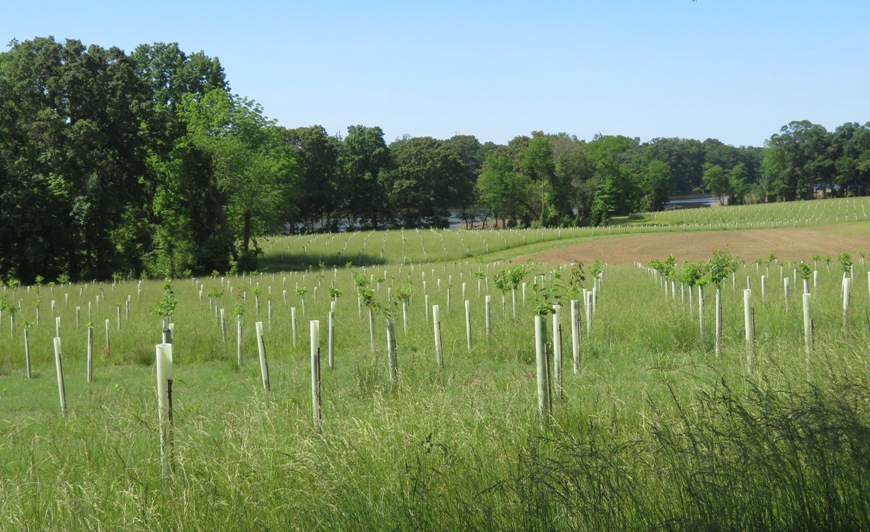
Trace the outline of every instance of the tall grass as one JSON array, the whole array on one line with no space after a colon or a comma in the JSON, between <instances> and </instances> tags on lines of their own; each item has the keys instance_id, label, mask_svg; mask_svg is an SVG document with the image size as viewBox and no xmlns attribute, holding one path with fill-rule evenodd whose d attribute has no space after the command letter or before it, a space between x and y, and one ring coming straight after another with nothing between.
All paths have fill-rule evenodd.
<instances>
[{"instance_id":1,"label":"tall grass","mask_svg":"<svg viewBox=\"0 0 870 532\"><path fill-rule=\"evenodd\" d=\"M351 272L340 269L175 281L175 466L170 479L161 475L153 366L154 346L160 339L160 318L148 312L163 294L157 282L8 289L0 296L20 307L13 332L5 311L0 328L0 513L10 529L481 529L636 529L640 528L861 529L870 527L867 491L870 419L866 351L870 310L864 264L858 263L849 328L843 331L838 276L824 274L812 297L817 336L813 359L807 360L803 348L797 292L787 311L776 269L764 304L756 295L757 359L752 375L746 373L741 288L748 274L756 287L761 271L753 265L738 272L738 288L724 287L724 349L717 359L712 349L712 296L707 293L707 336L700 338L696 312L678 298L665 300L660 285L640 267L608 267L590 334L583 338L582 371L576 375L565 365L565 396L554 400L553 420L545 430L537 420L531 289L514 320L509 295L505 312L492 276L506 265L462 261L433 264L393 264L359 269L372 282L376 301L385 304L388 289L411 286L409 332L404 334L397 314L398 386L388 383L383 313L376 320L377 349L369 348L366 312L359 313ZM323 369L323 424L318 431L311 423L306 319L327 320L330 287L342 292L336 302L337 339L336 370ZM85 381L84 348L87 301L101 344L104 319L111 319L112 349L98 356L93 384ZM62 323L69 415L60 416L50 347L54 329L51 298ZM254 321L265 321L273 392L261 390L253 332ZM425 295L441 308L446 369L436 366L431 321L426 320ZM41 325L30 324L34 379L26 380L23 368L23 321L33 322L38 298ZM234 308L244 312L244 365L236 366ZM472 303L473 349L467 353L461 285ZM484 335L483 299L488 293L493 299L493 336ZM119 332L114 317L129 295L133 305ZM214 308L226 309L229 337L224 344ZM289 324L291 307L297 307L299 339L294 347ZM274 306L270 325L266 313L269 292ZM304 317L297 287L306 287ZM255 309L254 287L260 286L260 312ZM81 324L75 326L75 306L83 307ZM478 270L486 276L478 293Z\"/></svg>"}]
</instances>

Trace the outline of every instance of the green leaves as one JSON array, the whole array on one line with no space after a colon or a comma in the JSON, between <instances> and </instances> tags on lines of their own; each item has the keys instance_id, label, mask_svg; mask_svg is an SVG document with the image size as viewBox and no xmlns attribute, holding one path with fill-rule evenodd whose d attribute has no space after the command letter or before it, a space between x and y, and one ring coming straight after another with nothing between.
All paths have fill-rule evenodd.
<instances>
[{"instance_id":1,"label":"green leaves","mask_svg":"<svg viewBox=\"0 0 870 532\"><path fill-rule=\"evenodd\" d=\"M494 276L494 283L497 288L504 292L516 290L528 272L527 267L522 264L516 264L508 268L502 270Z\"/></svg>"},{"instance_id":2,"label":"green leaves","mask_svg":"<svg viewBox=\"0 0 870 532\"><path fill-rule=\"evenodd\" d=\"M369 281L364 274L353 270L352 274L359 298L368 309L389 318L395 317L396 310L395 307L396 302L394 301L389 304L381 304L375 298L375 291L370 285ZM396 294L400 300L404 298L409 298L411 293L410 286L397 288Z\"/></svg>"},{"instance_id":3,"label":"green leaves","mask_svg":"<svg viewBox=\"0 0 870 532\"><path fill-rule=\"evenodd\" d=\"M152 308L150 312L155 315L160 316L165 319L171 319L178 302L174 294L172 283L167 281L163 285L163 297Z\"/></svg>"},{"instance_id":4,"label":"green leaves","mask_svg":"<svg viewBox=\"0 0 870 532\"><path fill-rule=\"evenodd\" d=\"M562 305L565 300L575 298L582 289L582 284L585 279L583 264L578 262L571 265L567 279L558 269L547 275L541 275L532 286L534 292L535 310L535 315L544 316L555 313L554 304ZM596 261L600 266L603 272L603 264Z\"/></svg>"},{"instance_id":5,"label":"green leaves","mask_svg":"<svg viewBox=\"0 0 870 532\"><path fill-rule=\"evenodd\" d=\"M808 280L812 275L812 268L808 264L804 263L799 263L797 270L798 274L801 279Z\"/></svg>"},{"instance_id":6,"label":"green leaves","mask_svg":"<svg viewBox=\"0 0 870 532\"><path fill-rule=\"evenodd\" d=\"M664 261L657 259L650 261L649 266L657 270L664 279L671 281L678 281L692 287L705 285L711 283L719 287L727 276L736 270L740 263L739 259L733 258L727 250L717 250L713 252L712 258L708 261L685 262L682 268L677 270L675 258L670 254Z\"/></svg>"},{"instance_id":7,"label":"green leaves","mask_svg":"<svg viewBox=\"0 0 870 532\"><path fill-rule=\"evenodd\" d=\"M852 265L853 264L851 254L847 252L844 252L838 255L837 259L841 266L843 273L850 273Z\"/></svg>"},{"instance_id":8,"label":"green leaves","mask_svg":"<svg viewBox=\"0 0 870 532\"><path fill-rule=\"evenodd\" d=\"M720 250L718 249L714 251L708 266L707 275L710 282L720 288L722 283L726 279L728 275L736 271L739 264L739 259L733 258L728 250Z\"/></svg>"}]
</instances>

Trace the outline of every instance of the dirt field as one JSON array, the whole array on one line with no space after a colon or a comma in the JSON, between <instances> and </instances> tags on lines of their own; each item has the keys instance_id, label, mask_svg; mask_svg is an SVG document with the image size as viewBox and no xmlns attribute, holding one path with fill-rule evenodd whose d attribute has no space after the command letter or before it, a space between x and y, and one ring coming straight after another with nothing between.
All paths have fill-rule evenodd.
<instances>
[{"instance_id":1,"label":"dirt field","mask_svg":"<svg viewBox=\"0 0 870 532\"><path fill-rule=\"evenodd\" d=\"M672 233L616 236L543 252L532 256L536 260L547 263L562 264L579 260L587 265L597 259L612 264L620 264L640 262L646 263L655 258L663 258L671 253L679 262L709 259L715 249L728 249L732 254L748 262L775 252L779 260L802 260L809 261L817 254L829 256L834 259L839 253L850 252L857 263L859 250L870 252L870 221L850 224L790 229L770 229Z\"/></svg>"}]
</instances>

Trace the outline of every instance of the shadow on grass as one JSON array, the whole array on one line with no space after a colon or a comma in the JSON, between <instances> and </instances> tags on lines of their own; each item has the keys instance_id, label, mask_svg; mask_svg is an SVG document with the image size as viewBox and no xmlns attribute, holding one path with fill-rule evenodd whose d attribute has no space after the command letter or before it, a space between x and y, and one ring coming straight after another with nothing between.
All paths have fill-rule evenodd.
<instances>
[{"instance_id":1,"label":"shadow on grass","mask_svg":"<svg viewBox=\"0 0 870 532\"><path fill-rule=\"evenodd\" d=\"M259 262L259 271L265 272L286 271L302 271L319 268L321 264L327 267L343 267L349 264L353 267L361 267L387 264L384 258L372 255L357 254L351 255L330 255L277 253L262 257Z\"/></svg>"}]
</instances>

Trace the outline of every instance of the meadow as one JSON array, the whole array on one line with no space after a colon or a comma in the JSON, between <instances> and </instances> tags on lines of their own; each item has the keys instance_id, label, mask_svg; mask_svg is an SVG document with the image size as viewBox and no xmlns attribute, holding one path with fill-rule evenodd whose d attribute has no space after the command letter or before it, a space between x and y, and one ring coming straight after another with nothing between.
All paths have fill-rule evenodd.
<instances>
[{"instance_id":1,"label":"meadow","mask_svg":"<svg viewBox=\"0 0 870 532\"><path fill-rule=\"evenodd\" d=\"M718 208L690 209L636 214L626 217L615 218L612 225L600 227L551 228L466 231L423 229L277 236L262 241L264 267L268 270L303 270L323 264L327 266L372 266L382 264L414 264L460 260L494 261L510 259L517 256L610 236L703 231L808 227L870 220L870 197L857 197Z\"/></svg>"},{"instance_id":2,"label":"meadow","mask_svg":"<svg viewBox=\"0 0 870 532\"><path fill-rule=\"evenodd\" d=\"M0 322L0 512L4 529L426 529L870 529L870 377L866 349L870 333L869 268L856 249L842 249L854 257L850 307L844 321L840 265L804 259L818 274L812 292L813 350L806 354L796 261L746 261L723 285L722 351L714 352L712 287L706 287L702 335L697 295L690 301L686 287L665 285L646 265L606 265L597 288L594 310L582 311L579 371L572 367L567 300L581 297L567 282L570 266L531 263L515 295L496 288L496 274L518 265L501 259L592 237L591 229L466 232L402 231L274 238L270 257L285 253L304 271L173 280L174 440L169 474L161 466L154 360L162 329L161 317L150 312L164 296L164 283L151 281L3 288ZM864 198L789 206L712 209L708 216L735 216L729 227L844 222L862 218ZM564 357L561 388L555 378L555 360L550 356L552 412L542 419L538 409L533 314L560 297ZM322 422L312 420L309 320L321 321ZM52 345L59 317L68 411L61 414ZM613 227L614 231L700 230L705 222L674 212L665 227ZM262 321L272 389L263 388L253 324ZM755 339L750 351L745 341L743 288L751 284ZM385 328L388 318L396 324L397 378L390 381ZM370 343L369 312L358 297L354 278L368 280L374 310L374 346ZM335 365L327 366L325 327L332 304L335 308ZM440 306L444 367L437 365L431 305ZM86 382L87 326L95 330L93 382ZM26 378L24 329L28 330L32 375ZM242 322L242 365L238 365L237 318ZM491 328L487 335L485 297L491 297ZM466 333L465 299L470 309L471 350ZM547 317L550 353L554 348L552 317ZM582 288L594 289L589 263ZM407 296L407 331L400 303ZM783 277L793 280L788 298Z\"/></svg>"}]
</instances>

